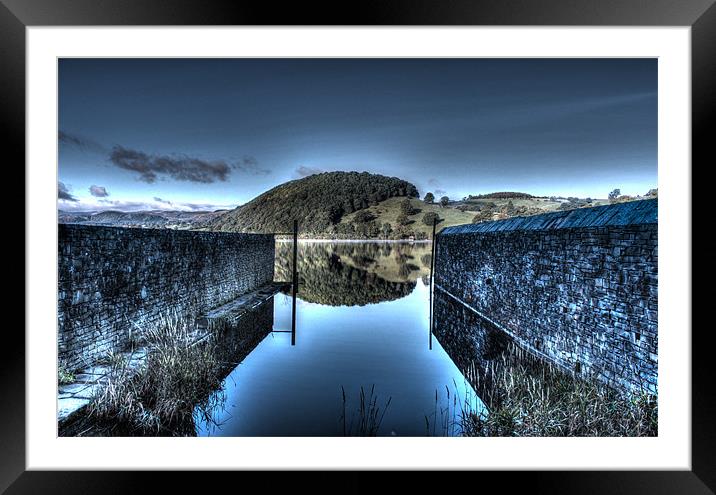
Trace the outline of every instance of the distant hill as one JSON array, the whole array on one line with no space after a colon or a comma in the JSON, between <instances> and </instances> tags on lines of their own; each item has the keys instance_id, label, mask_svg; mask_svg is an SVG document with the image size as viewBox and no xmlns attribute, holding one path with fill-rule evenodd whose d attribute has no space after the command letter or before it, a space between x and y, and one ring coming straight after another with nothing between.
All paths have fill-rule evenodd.
<instances>
[{"instance_id":1,"label":"distant hill","mask_svg":"<svg viewBox=\"0 0 716 495\"><path fill-rule=\"evenodd\" d=\"M70 212L59 210L58 215L58 223L81 223L91 225L128 227L151 228L197 229L205 226L211 221L227 212L229 210L205 211L171 211L159 210L128 212L110 210L97 212Z\"/></svg>"},{"instance_id":2,"label":"distant hill","mask_svg":"<svg viewBox=\"0 0 716 495\"><path fill-rule=\"evenodd\" d=\"M212 221L208 227L212 230L239 232L291 232L294 218L299 221L302 235L321 235L330 234L345 215L374 206L390 198L399 197L418 197L418 191L414 185L402 179L364 172L326 172L291 181L280 185L260 195L244 205Z\"/></svg>"},{"instance_id":3,"label":"distant hill","mask_svg":"<svg viewBox=\"0 0 716 495\"><path fill-rule=\"evenodd\" d=\"M472 195L468 196L467 200L474 199L530 199L535 197L531 194L519 192L492 192L494 193L482 194L474 196Z\"/></svg>"}]
</instances>

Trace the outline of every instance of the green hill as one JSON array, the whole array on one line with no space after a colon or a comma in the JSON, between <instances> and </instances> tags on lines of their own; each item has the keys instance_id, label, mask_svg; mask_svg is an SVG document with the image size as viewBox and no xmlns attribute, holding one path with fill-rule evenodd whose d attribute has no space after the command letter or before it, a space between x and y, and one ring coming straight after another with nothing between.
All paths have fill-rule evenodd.
<instances>
[{"instance_id":1,"label":"green hill","mask_svg":"<svg viewBox=\"0 0 716 495\"><path fill-rule=\"evenodd\" d=\"M244 205L226 213L212 222L207 228L214 230L240 232L291 232L294 218L299 221L302 236L318 235L323 236L330 234L345 215L364 209L393 197L418 197L418 191L413 184L397 178L363 172L327 172L284 183L260 195Z\"/></svg>"}]
</instances>

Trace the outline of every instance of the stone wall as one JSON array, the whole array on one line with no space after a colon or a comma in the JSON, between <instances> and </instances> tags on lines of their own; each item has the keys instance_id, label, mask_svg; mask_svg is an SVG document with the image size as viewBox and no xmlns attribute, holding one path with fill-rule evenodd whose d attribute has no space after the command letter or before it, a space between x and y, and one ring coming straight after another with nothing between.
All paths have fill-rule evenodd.
<instances>
[{"instance_id":1,"label":"stone wall","mask_svg":"<svg viewBox=\"0 0 716 495\"><path fill-rule=\"evenodd\" d=\"M272 235L244 234L87 226L83 225L59 225L58 262L58 350L60 360L72 369L91 363L98 357L125 346L139 326L150 324L164 314L175 312L182 314L205 311L225 303L244 293L273 280L274 240Z\"/></svg>"},{"instance_id":2,"label":"stone wall","mask_svg":"<svg viewBox=\"0 0 716 495\"><path fill-rule=\"evenodd\" d=\"M443 291L510 336L523 347L550 360L564 369L585 376L592 376L622 389L657 392L658 318L657 199L636 202L575 210L443 229L437 239L435 276L436 290Z\"/></svg>"}]
</instances>

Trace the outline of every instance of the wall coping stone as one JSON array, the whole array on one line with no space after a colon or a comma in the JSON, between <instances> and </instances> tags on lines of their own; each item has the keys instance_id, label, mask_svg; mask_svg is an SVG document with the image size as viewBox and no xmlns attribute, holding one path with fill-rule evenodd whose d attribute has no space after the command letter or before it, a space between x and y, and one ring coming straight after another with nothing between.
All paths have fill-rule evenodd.
<instances>
[{"instance_id":1,"label":"wall coping stone","mask_svg":"<svg viewBox=\"0 0 716 495\"><path fill-rule=\"evenodd\" d=\"M559 211L524 217L516 217L508 219L447 227L440 232L440 236L459 234L466 234L524 230L553 230L569 228L581 228L649 224L658 224L658 199L647 199L615 204Z\"/></svg>"}]
</instances>

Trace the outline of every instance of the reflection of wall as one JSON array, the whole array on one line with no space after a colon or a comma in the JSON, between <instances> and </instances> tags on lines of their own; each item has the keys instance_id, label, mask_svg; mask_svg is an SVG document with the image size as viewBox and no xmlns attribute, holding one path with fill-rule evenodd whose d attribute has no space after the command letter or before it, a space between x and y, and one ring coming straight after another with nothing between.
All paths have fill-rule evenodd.
<instances>
[{"instance_id":1,"label":"reflection of wall","mask_svg":"<svg viewBox=\"0 0 716 495\"><path fill-rule=\"evenodd\" d=\"M545 356L565 369L597 377L609 383L626 388L656 391L658 338L657 325L657 199L448 228L439 235L436 262L436 286L453 295L510 334L523 346Z\"/></svg>"},{"instance_id":2,"label":"reflection of wall","mask_svg":"<svg viewBox=\"0 0 716 495\"><path fill-rule=\"evenodd\" d=\"M58 289L59 357L73 368L92 362L96 357L125 346L135 323L151 322L168 309L182 311L191 308L202 311L225 303L242 294L273 279L274 240L272 235L261 235L104 227L77 225L59 225L58 266Z\"/></svg>"},{"instance_id":3,"label":"reflection of wall","mask_svg":"<svg viewBox=\"0 0 716 495\"><path fill-rule=\"evenodd\" d=\"M493 390L489 382L492 375L485 372L491 361L499 358L506 351L512 339L504 332L500 330L476 313L442 291L436 290L434 294L433 305L433 332L437 339L456 365L470 381L478 396L485 400L492 398L493 394L488 392Z\"/></svg>"},{"instance_id":4,"label":"reflection of wall","mask_svg":"<svg viewBox=\"0 0 716 495\"><path fill-rule=\"evenodd\" d=\"M374 252L374 248L362 249L359 244L300 243L298 260L299 286L298 296L305 301L334 306L344 305L349 306L370 304L399 299L410 294L416 286L416 281L397 282L386 280L373 271L354 266L361 263L370 264L380 252L390 252L384 245ZM292 245L288 243L277 243L276 256L276 281L291 281L292 271Z\"/></svg>"},{"instance_id":5,"label":"reflection of wall","mask_svg":"<svg viewBox=\"0 0 716 495\"><path fill-rule=\"evenodd\" d=\"M273 330L274 298L272 296L258 306L244 313L236 322L222 328L214 327L214 336L218 344L215 348L219 354L218 359L225 364L224 372L222 378L224 378Z\"/></svg>"}]
</instances>

